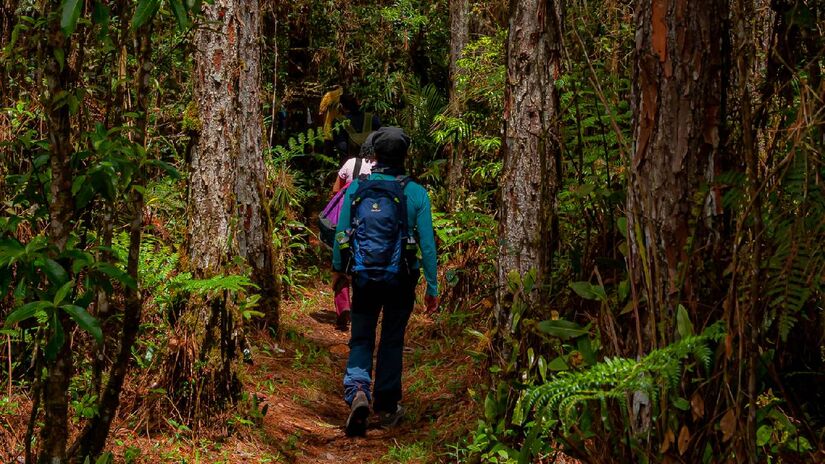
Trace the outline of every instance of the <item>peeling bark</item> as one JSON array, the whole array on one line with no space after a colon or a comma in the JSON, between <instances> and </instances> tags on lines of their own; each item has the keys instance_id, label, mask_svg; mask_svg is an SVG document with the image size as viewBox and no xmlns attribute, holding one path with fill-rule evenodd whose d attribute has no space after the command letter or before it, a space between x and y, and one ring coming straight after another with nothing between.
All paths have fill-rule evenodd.
<instances>
[{"instance_id":1,"label":"peeling bark","mask_svg":"<svg viewBox=\"0 0 825 464\"><path fill-rule=\"evenodd\" d=\"M634 84L634 113L635 147L629 172L628 205L628 235L631 247L633 282L638 294L646 297L649 323L647 337L652 344L665 343L670 333L669 320L680 303L695 311L698 304L698 283L692 259L709 238L704 213L719 151L720 129L722 122L723 21L726 16L726 6L722 0L702 0L690 2L683 0L646 0L637 5L636 65ZM655 320L664 322L658 329L653 325Z\"/></svg>"}]
</instances>

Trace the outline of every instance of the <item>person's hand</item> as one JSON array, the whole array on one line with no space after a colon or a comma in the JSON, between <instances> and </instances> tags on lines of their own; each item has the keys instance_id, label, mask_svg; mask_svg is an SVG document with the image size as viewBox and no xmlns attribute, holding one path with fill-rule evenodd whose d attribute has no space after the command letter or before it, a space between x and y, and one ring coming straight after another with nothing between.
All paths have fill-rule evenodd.
<instances>
[{"instance_id":1,"label":"person's hand","mask_svg":"<svg viewBox=\"0 0 825 464\"><path fill-rule=\"evenodd\" d=\"M438 310L439 306L439 299L437 296L425 295L425 314L433 314Z\"/></svg>"}]
</instances>

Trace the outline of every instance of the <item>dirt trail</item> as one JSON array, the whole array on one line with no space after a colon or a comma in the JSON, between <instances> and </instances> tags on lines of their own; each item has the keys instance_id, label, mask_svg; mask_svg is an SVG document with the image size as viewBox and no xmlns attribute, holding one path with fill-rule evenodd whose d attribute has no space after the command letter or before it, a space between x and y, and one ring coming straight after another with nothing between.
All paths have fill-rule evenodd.
<instances>
[{"instance_id":1,"label":"dirt trail","mask_svg":"<svg viewBox=\"0 0 825 464\"><path fill-rule=\"evenodd\" d=\"M345 463L396 462L398 458L386 457L390 448L408 446L433 434L439 420L437 403L449 402L455 405L459 388L452 387L456 394L443 390L447 382L438 375L452 376L451 369L429 369L426 374L434 384L422 388L419 369L424 365L440 365L445 351L429 352L428 342L421 340L433 322L414 313L410 326L405 354L405 397L402 401L408 409L406 420L393 430L370 428L365 438L347 438L342 430L349 409L342 399L342 378L348 354L348 334L334 329L334 314L331 309L332 297L328 290L320 286L306 291L305 296L285 304L282 315L284 340L280 346L274 346L272 341L260 341L253 366L248 370L247 390L252 390L269 406L263 421L263 433L277 443L290 462L301 463L334 462ZM423 456L424 447L418 447L419 452L410 454L408 462L436 462L436 456Z\"/></svg>"}]
</instances>

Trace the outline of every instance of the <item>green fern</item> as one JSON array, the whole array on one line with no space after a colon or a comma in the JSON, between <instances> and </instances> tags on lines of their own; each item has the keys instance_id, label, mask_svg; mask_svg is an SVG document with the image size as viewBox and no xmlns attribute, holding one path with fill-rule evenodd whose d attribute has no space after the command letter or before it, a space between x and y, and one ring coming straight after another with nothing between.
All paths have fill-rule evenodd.
<instances>
[{"instance_id":1,"label":"green fern","mask_svg":"<svg viewBox=\"0 0 825 464\"><path fill-rule=\"evenodd\" d=\"M575 422L578 408L581 404L593 401L604 402L609 399L620 402L626 411L628 395L641 391L654 399L664 390L678 386L683 370L682 361L691 355L706 368L712 362L712 352L707 344L720 340L724 334L724 328L720 321L705 330L702 334L686 337L676 343L650 353L639 361L625 358L608 358L586 370L562 372L552 381L530 389L519 401L514 421L521 425L532 413L545 428L560 422L565 431Z\"/></svg>"},{"instance_id":2,"label":"green fern","mask_svg":"<svg viewBox=\"0 0 825 464\"><path fill-rule=\"evenodd\" d=\"M781 179L780 183L774 194L768 196L769 202L766 206L767 213L765 217L767 258L764 271L767 277L763 291L768 305L763 325L767 329L774 325L781 341L786 342L800 315L811 300L825 291L821 277L825 272L825 224L825 195L816 183L804 156L796 156Z\"/></svg>"}]
</instances>

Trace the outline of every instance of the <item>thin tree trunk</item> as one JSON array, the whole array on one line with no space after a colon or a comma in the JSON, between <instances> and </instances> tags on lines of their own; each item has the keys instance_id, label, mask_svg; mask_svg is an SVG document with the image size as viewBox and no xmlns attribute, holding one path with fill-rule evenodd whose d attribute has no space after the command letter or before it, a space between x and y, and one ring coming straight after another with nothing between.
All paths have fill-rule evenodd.
<instances>
[{"instance_id":1,"label":"thin tree trunk","mask_svg":"<svg viewBox=\"0 0 825 464\"><path fill-rule=\"evenodd\" d=\"M450 31L450 111L460 118L464 110L458 90L458 67L457 63L461 56L463 50L469 42L469 19L470 7L469 0L449 0ZM466 150L466 145L460 141L449 146L449 160L447 184L449 188L449 207L454 210L459 199L463 197L466 186L465 163L464 155Z\"/></svg>"},{"instance_id":2,"label":"thin tree trunk","mask_svg":"<svg viewBox=\"0 0 825 464\"><path fill-rule=\"evenodd\" d=\"M560 185L560 147L557 112L559 99L553 82L559 73L561 15L558 3L548 0L512 1L507 50L507 83L505 89L505 121L503 146L504 170L501 182L498 277L499 294L497 312L498 333L506 338L514 329L507 299L508 273L515 271L523 275L532 269L536 272L535 291L525 296L529 305L536 305L547 300L552 251L558 238L555 215L555 198ZM504 358L510 357L506 347L502 347Z\"/></svg>"},{"instance_id":3,"label":"thin tree trunk","mask_svg":"<svg viewBox=\"0 0 825 464\"><path fill-rule=\"evenodd\" d=\"M726 9L721 0L682 1L646 0L636 6L637 40L634 100L635 153L631 162L628 201L628 223L632 254L638 263L634 280L647 298L649 310L673 315L677 305L683 302L695 309L697 290L690 266L688 242L701 226L704 198L695 198L702 184L712 180L714 160L718 151L722 76L722 14ZM693 245L699 243L702 237L695 237ZM650 333L651 340L656 340L656 333Z\"/></svg>"},{"instance_id":4,"label":"thin tree trunk","mask_svg":"<svg viewBox=\"0 0 825 464\"><path fill-rule=\"evenodd\" d=\"M261 24L260 10L255 2L250 2L238 10L237 29L237 62L241 65L236 86L234 115L237 115L240 145L236 160L235 197L238 219L238 229L236 235L239 255L247 260L252 269L252 280L259 288L257 293L261 296L259 307L267 316L268 323L277 330L279 297L272 244L272 226L265 197L266 168L263 158L263 135L265 130L261 110L260 28Z\"/></svg>"},{"instance_id":5,"label":"thin tree trunk","mask_svg":"<svg viewBox=\"0 0 825 464\"><path fill-rule=\"evenodd\" d=\"M127 272L136 284L135 288L126 287L126 300L119 351L111 370L107 384L102 393L97 414L80 436L72 447L72 451L79 448L80 452L74 458L80 462L87 456L96 457L103 451L113 421L119 407L122 388L132 355L132 347L136 339L140 324L142 308L142 300L138 286L138 270L142 232L144 200L141 190L133 188L130 193L129 203L132 217L129 228L130 242L127 261ZM151 66L151 37L152 31L151 22L137 31L136 35L139 44L135 95L137 119L134 144L145 147L147 131L148 90ZM140 176L134 182L140 182Z\"/></svg>"},{"instance_id":6,"label":"thin tree trunk","mask_svg":"<svg viewBox=\"0 0 825 464\"><path fill-rule=\"evenodd\" d=\"M70 91L71 69L69 65L61 67L54 57L53 50L64 49L69 56L70 44L55 22L48 32L48 43L42 55L46 58L46 72L47 92L44 103L50 148L50 160L51 174L48 235L50 240L59 250L63 250L71 233L74 208L71 191L72 175L71 161L72 147L69 105L57 104L56 97L63 90ZM47 376L43 382L44 425L41 429L41 446L37 462L53 464L65 462L68 436L68 399L67 394L73 368L72 362L70 320L62 311L55 322L61 326L66 338L58 350L55 359L46 361Z\"/></svg>"}]
</instances>

